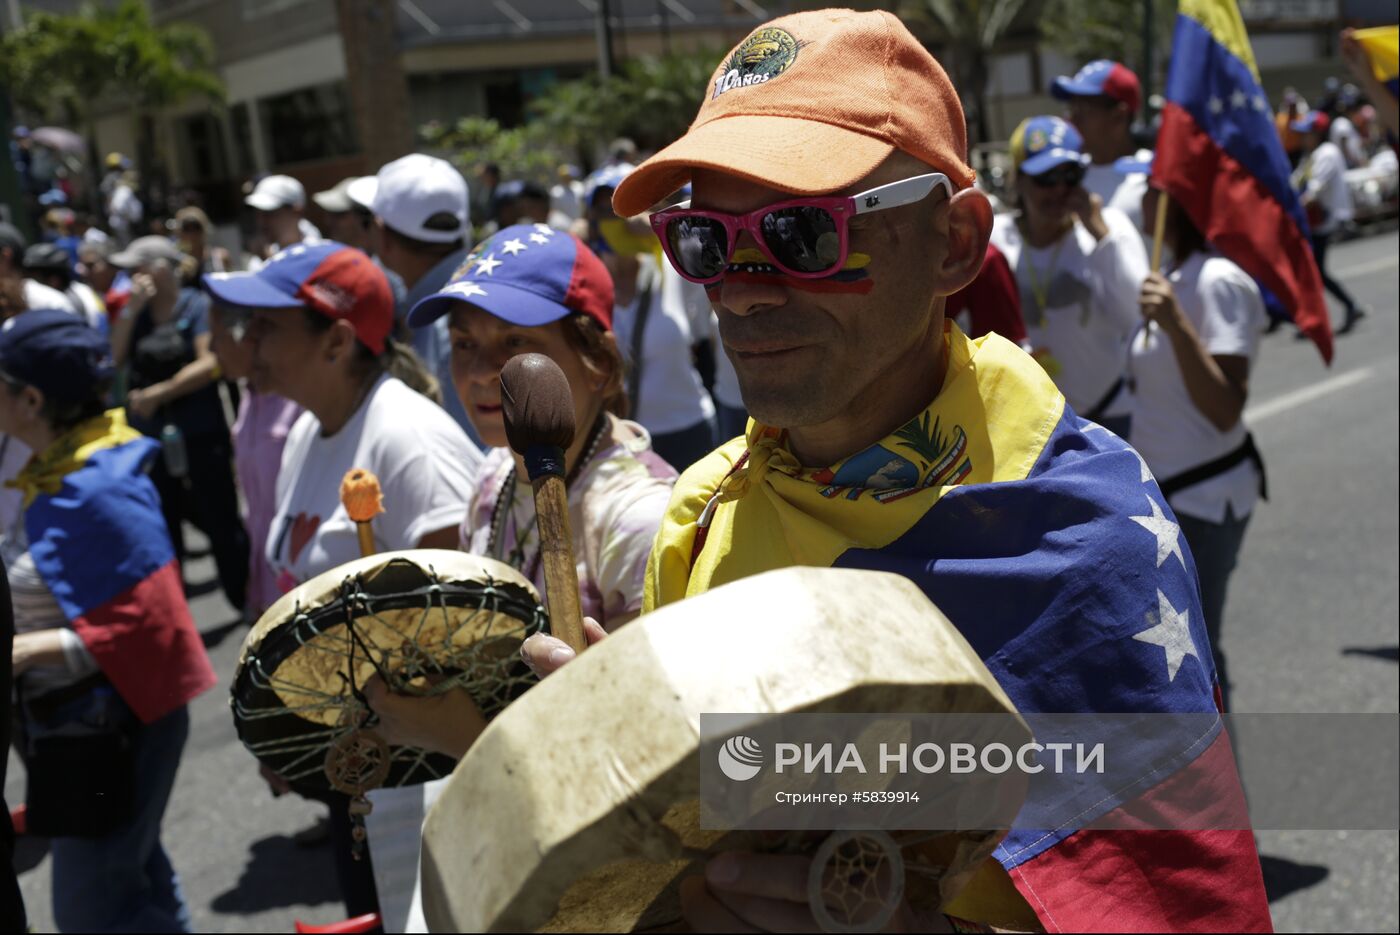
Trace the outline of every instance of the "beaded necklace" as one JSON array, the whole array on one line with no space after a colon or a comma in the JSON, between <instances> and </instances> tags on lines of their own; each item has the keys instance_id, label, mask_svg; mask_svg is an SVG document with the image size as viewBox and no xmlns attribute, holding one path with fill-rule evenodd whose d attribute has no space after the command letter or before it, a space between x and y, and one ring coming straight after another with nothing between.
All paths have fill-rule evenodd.
<instances>
[{"instance_id":1,"label":"beaded necklace","mask_svg":"<svg viewBox=\"0 0 1400 935\"><path fill-rule=\"evenodd\" d=\"M526 578L533 581L541 558L538 549L529 564L528 569L524 567L525 541L536 524L538 515L533 515L525 527L517 531L516 541L509 556L502 557L505 526L510 515L518 484L517 469L512 466L493 506L490 531L487 547L487 554L494 559L501 560L525 574ZM609 423L606 414L600 414L592 429L589 443L566 478L566 489L572 484L582 469L596 455Z\"/></svg>"}]
</instances>

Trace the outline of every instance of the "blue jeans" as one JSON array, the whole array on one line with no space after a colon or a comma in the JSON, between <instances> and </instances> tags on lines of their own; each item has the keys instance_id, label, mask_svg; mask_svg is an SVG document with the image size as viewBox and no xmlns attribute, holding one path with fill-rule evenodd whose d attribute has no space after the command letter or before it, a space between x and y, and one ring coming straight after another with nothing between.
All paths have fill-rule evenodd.
<instances>
[{"instance_id":1,"label":"blue jeans","mask_svg":"<svg viewBox=\"0 0 1400 935\"><path fill-rule=\"evenodd\" d=\"M1250 516L1236 518L1228 505L1223 523L1215 523L1179 514L1177 520L1196 564L1201 591L1204 620L1213 652L1218 683L1220 687L1225 711L1231 713L1230 693L1231 689L1220 641L1228 582L1235 567Z\"/></svg>"},{"instance_id":2,"label":"blue jeans","mask_svg":"<svg viewBox=\"0 0 1400 935\"><path fill-rule=\"evenodd\" d=\"M101 838L58 837L51 841L53 914L59 932L190 932L191 922L177 876L160 841L160 827L190 727L188 708L182 707L153 724L137 726L134 737L136 780L135 816L127 825Z\"/></svg>"}]
</instances>

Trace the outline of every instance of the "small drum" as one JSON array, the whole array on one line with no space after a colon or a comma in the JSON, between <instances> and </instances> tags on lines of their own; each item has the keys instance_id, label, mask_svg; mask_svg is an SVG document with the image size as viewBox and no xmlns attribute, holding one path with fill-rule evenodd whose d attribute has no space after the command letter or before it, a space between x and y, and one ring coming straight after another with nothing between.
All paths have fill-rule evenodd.
<instances>
[{"instance_id":1,"label":"small drum","mask_svg":"<svg viewBox=\"0 0 1400 935\"><path fill-rule=\"evenodd\" d=\"M425 823L422 856L423 907L433 931L639 931L674 925L680 918L678 885L706 856L724 848L762 848L756 832L704 830L699 820L701 713L739 713L760 720L789 712L859 713L930 712L1015 715L1013 705L961 634L906 577L868 571L792 568L751 577L667 607L623 628L550 677L493 721L460 763ZM977 873L1005 832L991 829L965 832L843 832L789 843L787 849L815 855L809 899L819 922L829 931L872 931L889 918L903 893L918 907L943 906ZM890 884L872 913L833 913L828 867L856 867L863 879L884 879ZM1018 809L1025 786L997 792Z\"/></svg>"},{"instance_id":2,"label":"small drum","mask_svg":"<svg viewBox=\"0 0 1400 935\"><path fill-rule=\"evenodd\" d=\"M376 787L413 785L450 774L453 760L413 748L390 748L371 731L373 718L359 690L376 673L395 691L428 695L463 686L488 719L537 681L518 654L526 637L547 628L547 615L532 584L517 571L499 562L449 550L407 550L364 557L322 574L283 596L266 612L246 637L233 683L231 702L237 733L248 750L301 793L314 795L333 790L357 797Z\"/></svg>"}]
</instances>

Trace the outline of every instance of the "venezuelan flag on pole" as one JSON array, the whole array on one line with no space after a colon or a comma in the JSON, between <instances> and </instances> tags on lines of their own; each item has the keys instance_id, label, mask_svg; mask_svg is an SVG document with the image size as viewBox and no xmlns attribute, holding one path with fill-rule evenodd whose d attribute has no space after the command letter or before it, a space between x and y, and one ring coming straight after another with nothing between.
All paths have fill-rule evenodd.
<instances>
[{"instance_id":1,"label":"venezuelan flag on pole","mask_svg":"<svg viewBox=\"0 0 1400 935\"><path fill-rule=\"evenodd\" d=\"M1333 348L1331 324L1301 202L1290 184L1290 165L1277 134L1269 101L1263 90L1243 22L1234 0L1182 0L1177 18L1162 121L1152 169L1153 181L1181 205L1209 242L1277 296L1330 365Z\"/></svg>"},{"instance_id":2,"label":"venezuelan flag on pole","mask_svg":"<svg viewBox=\"0 0 1400 935\"><path fill-rule=\"evenodd\" d=\"M1369 58L1375 78L1385 84L1392 96L1400 98L1400 26L1388 26L1355 30L1353 36L1359 42Z\"/></svg>"}]
</instances>

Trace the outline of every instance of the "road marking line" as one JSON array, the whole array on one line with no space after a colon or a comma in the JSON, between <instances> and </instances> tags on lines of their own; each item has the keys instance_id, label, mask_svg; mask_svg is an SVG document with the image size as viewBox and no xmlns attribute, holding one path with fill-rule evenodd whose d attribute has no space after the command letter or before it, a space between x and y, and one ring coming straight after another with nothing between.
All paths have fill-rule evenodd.
<instances>
[{"instance_id":1,"label":"road marking line","mask_svg":"<svg viewBox=\"0 0 1400 935\"><path fill-rule=\"evenodd\" d=\"M1368 274L1393 268L1400 264L1400 256L1391 256L1368 262L1332 270L1333 277L1348 277Z\"/></svg>"},{"instance_id":2,"label":"road marking line","mask_svg":"<svg viewBox=\"0 0 1400 935\"><path fill-rule=\"evenodd\" d=\"M1289 392L1246 409L1242 417L1247 424L1254 424L1279 414L1290 411L1299 406L1363 382L1375 374L1374 367L1364 367L1359 369L1340 374L1313 385Z\"/></svg>"}]
</instances>

